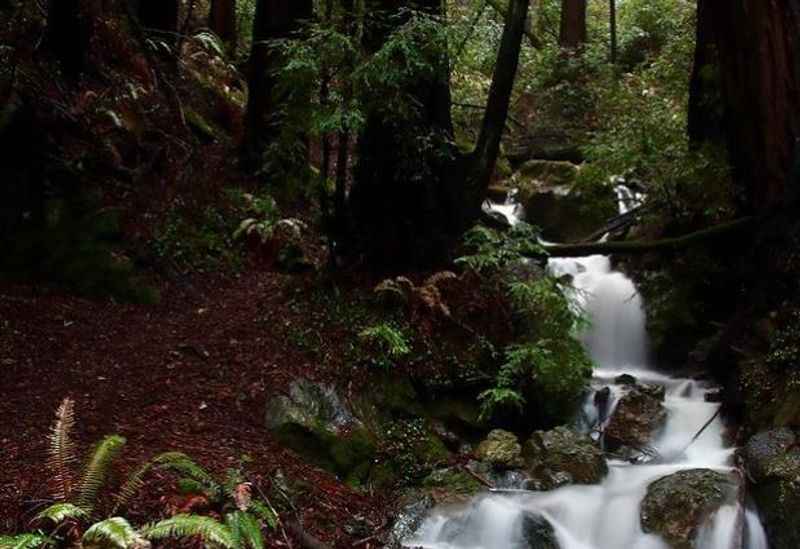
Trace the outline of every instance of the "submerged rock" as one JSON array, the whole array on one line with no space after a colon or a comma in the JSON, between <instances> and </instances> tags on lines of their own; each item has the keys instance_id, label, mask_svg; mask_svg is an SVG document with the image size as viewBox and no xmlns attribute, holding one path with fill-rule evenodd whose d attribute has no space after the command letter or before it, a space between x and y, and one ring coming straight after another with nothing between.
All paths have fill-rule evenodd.
<instances>
[{"instance_id":1,"label":"submerged rock","mask_svg":"<svg viewBox=\"0 0 800 549\"><path fill-rule=\"evenodd\" d=\"M797 519L800 514L800 440L795 432L787 428L782 428L763 432L753 436L741 451L749 474L753 481L750 491L758 507L772 549L795 549L800 546L800 523Z\"/></svg>"},{"instance_id":2,"label":"submerged rock","mask_svg":"<svg viewBox=\"0 0 800 549\"><path fill-rule=\"evenodd\" d=\"M520 549L559 549L559 544L553 526L544 518L538 514L530 512L524 512L521 517L522 543Z\"/></svg>"},{"instance_id":3,"label":"submerged rock","mask_svg":"<svg viewBox=\"0 0 800 549\"><path fill-rule=\"evenodd\" d=\"M608 466L602 451L597 447L589 436L581 434L564 427L558 427L550 431L534 433L531 439L524 445L523 454L526 464L526 469L533 479L532 488L543 490L549 490L568 483L589 484L599 483L608 472Z\"/></svg>"},{"instance_id":4,"label":"submerged rock","mask_svg":"<svg viewBox=\"0 0 800 549\"><path fill-rule=\"evenodd\" d=\"M695 540L701 528L712 515L735 497L735 486L729 475L706 469L695 469L678 472L659 479L649 485L646 496L642 503L640 519L643 530L648 533L658 534L674 549L692 549Z\"/></svg>"},{"instance_id":5,"label":"submerged rock","mask_svg":"<svg viewBox=\"0 0 800 549\"><path fill-rule=\"evenodd\" d=\"M505 469L509 469L523 466L524 462L522 458L522 448L516 435L510 432L499 429L492 430L485 440L479 444L475 451L475 457L480 460L487 462L498 468Z\"/></svg>"},{"instance_id":6,"label":"submerged rock","mask_svg":"<svg viewBox=\"0 0 800 549\"><path fill-rule=\"evenodd\" d=\"M621 397L605 431L605 441L612 450L624 446L636 448L645 447L652 439L653 435L663 427L667 418L667 414L662 403L664 396L664 387L660 386L634 385L628 393Z\"/></svg>"}]
</instances>

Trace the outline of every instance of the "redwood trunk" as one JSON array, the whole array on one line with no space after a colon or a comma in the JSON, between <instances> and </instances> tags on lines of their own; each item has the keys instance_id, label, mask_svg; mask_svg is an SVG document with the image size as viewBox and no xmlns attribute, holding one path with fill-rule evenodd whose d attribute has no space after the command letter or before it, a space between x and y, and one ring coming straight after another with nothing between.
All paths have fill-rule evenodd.
<instances>
[{"instance_id":1,"label":"redwood trunk","mask_svg":"<svg viewBox=\"0 0 800 549\"><path fill-rule=\"evenodd\" d=\"M233 51L238 41L236 11L236 0L212 0L211 3L209 17L209 28L220 37L225 44Z\"/></svg>"},{"instance_id":2,"label":"redwood trunk","mask_svg":"<svg viewBox=\"0 0 800 549\"><path fill-rule=\"evenodd\" d=\"M587 0L562 0L562 9L560 23L559 43L562 48L571 49L580 49L586 43L587 37Z\"/></svg>"},{"instance_id":3,"label":"redwood trunk","mask_svg":"<svg viewBox=\"0 0 800 549\"><path fill-rule=\"evenodd\" d=\"M256 7L250 63L249 92L246 119L246 132L244 148L245 158L251 168L260 168L265 150L269 143L279 136L281 121L276 106L282 99L275 96L277 81L276 72L284 61L269 41L290 38L300 30L302 21L310 19L313 14L313 0L259 0Z\"/></svg>"},{"instance_id":4,"label":"redwood trunk","mask_svg":"<svg viewBox=\"0 0 800 549\"><path fill-rule=\"evenodd\" d=\"M712 35L707 39L715 46L718 62L724 122L734 178L744 196L743 210L763 212L796 200L797 180L791 176L800 130L800 0L701 0L698 27ZM703 136L696 117L692 131ZM701 52L699 63L704 63Z\"/></svg>"},{"instance_id":5,"label":"redwood trunk","mask_svg":"<svg viewBox=\"0 0 800 549\"><path fill-rule=\"evenodd\" d=\"M179 24L179 0L140 0L139 9L139 18L141 23L145 28L150 29L168 32L177 32Z\"/></svg>"}]
</instances>

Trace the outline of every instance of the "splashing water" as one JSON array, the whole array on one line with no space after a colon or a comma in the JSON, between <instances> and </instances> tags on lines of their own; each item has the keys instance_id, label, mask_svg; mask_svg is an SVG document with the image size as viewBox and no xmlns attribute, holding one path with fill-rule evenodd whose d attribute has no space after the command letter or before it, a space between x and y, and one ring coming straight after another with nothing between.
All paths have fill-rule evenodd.
<instances>
[{"instance_id":1,"label":"splashing water","mask_svg":"<svg viewBox=\"0 0 800 549\"><path fill-rule=\"evenodd\" d=\"M406 547L434 549L529 549L523 538L523 517L530 513L544 517L552 524L561 549L669 549L658 536L644 533L640 524L640 506L650 482L682 470L703 468L730 473L734 449L724 442L722 421L716 417L696 440L691 440L718 410L718 404L706 402L705 395L714 388L703 382L666 376L648 368L645 317L642 300L633 282L623 274L614 270L608 257L593 256L573 259L552 259L548 267L555 276L570 275L576 299L591 321L591 326L581 338L597 366L592 384L593 390L610 387L609 416L626 389L613 381L621 374L632 374L642 383L663 385L666 391L665 406L668 416L665 426L654 438L652 445L662 459L656 464L634 464L611 460L607 477L598 485L571 485L548 492L487 493L477 497L467 505L435 509L413 538L405 542ZM768 549L766 536L756 513L737 504L723 506L702 528L695 543L696 549ZM622 186L617 191L622 214L641 199ZM491 206L515 223L521 211L512 198L507 204ZM583 408L589 424L599 421L591 395Z\"/></svg>"}]
</instances>

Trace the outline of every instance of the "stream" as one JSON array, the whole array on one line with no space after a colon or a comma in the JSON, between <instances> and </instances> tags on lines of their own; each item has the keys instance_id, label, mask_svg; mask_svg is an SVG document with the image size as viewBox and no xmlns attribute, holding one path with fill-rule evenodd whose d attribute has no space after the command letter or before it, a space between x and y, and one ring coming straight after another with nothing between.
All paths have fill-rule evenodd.
<instances>
[{"instance_id":1,"label":"stream","mask_svg":"<svg viewBox=\"0 0 800 549\"><path fill-rule=\"evenodd\" d=\"M703 381L673 377L658 372L649 366L643 303L633 281L613 268L609 257L593 256L573 259L550 259L549 269L556 276L570 275L575 298L589 316L591 324L581 338L595 362L596 368L583 413L584 430L604 426L594 403L594 392L610 387L609 417L620 397L629 389L615 381L621 374L630 374L643 383L664 386L667 422L651 441L651 446L660 458L649 463L609 460L609 475L598 485L570 485L546 492L519 490L486 493L475 497L468 505L434 509L416 533L403 544L407 547L434 549L527 549L532 546L523 541L522 516L533 513L546 519L553 527L561 549L670 549L658 536L644 533L640 524L640 507L650 482L679 471L701 468L724 472L732 472L735 448L726 443L723 423L717 416L719 404L706 401L706 394L717 389ZM737 502L721 508L702 528L694 545L696 549L768 549L766 537L757 515L752 509L740 509ZM515 223L522 213L512 196L506 204L493 204L491 208ZM637 198L623 186L617 189L621 213ZM715 418L693 443L693 438L713 416Z\"/></svg>"}]
</instances>

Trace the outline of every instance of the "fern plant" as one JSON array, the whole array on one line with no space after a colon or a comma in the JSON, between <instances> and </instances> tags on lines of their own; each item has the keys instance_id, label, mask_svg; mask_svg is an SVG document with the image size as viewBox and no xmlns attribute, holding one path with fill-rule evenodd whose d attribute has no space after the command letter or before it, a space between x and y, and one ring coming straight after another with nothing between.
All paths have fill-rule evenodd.
<instances>
[{"instance_id":1,"label":"fern plant","mask_svg":"<svg viewBox=\"0 0 800 549\"><path fill-rule=\"evenodd\" d=\"M359 333L359 337L366 345L371 355L370 359L373 364L383 367L390 367L394 365L397 360L411 353L411 349L406 336L401 330L388 323L385 322L366 328Z\"/></svg>"}]
</instances>

